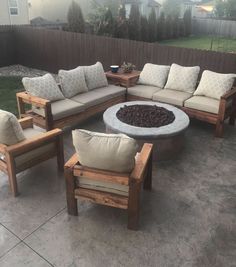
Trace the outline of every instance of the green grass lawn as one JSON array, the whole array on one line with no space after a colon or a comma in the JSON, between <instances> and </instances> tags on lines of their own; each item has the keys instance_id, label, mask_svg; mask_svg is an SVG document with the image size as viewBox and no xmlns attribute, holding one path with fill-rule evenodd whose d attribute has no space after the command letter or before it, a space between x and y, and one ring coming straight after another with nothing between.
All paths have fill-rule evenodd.
<instances>
[{"instance_id":1,"label":"green grass lawn","mask_svg":"<svg viewBox=\"0 0 236 267\"><path fill-rule=\"evenodd\" d=\"M16 115L18 115L17 105L16 98L16 92L21 91L22 91L23 86L21 80L23 78L19 77L1 77L0 75L0 109L2 109L13 113Z\"/></svg>"},{"instance_id":2,"label":"green grass lawn","mask_svg":"<svg viewBox=\"0 0 236 267\"><path fill-rule=\"evenodd\" d=\"M194 48L198 49L209 50L225 52L236 52L236 39L224 38L220 37L202 36L194 36L190 37L180 38L177 39L161 41L160 44L173 46L189 48ZM212 46L211 48L211 44L212 42Z\"/></svg>"}]
</instances>

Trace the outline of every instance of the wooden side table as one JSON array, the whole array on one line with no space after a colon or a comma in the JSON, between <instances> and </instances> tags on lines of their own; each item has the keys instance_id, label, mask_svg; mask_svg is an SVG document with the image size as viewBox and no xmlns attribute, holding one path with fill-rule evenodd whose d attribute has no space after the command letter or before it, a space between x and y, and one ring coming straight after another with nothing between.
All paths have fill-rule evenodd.
<instances>
[{"instance_id":1,"label":"wooden side table","mask_svg":"<svg viewBox=\"0 0 236 267\"><path fill-rule=\"evenodd\" d=\"M110 71L105 72L107 78L109 82L113 84L122 86L127 88L135 85L139 77L140 73L140 71L135 70L130 73L123 73L120 69L117 73L113 73Z\"/></svg>"}]
</instances>

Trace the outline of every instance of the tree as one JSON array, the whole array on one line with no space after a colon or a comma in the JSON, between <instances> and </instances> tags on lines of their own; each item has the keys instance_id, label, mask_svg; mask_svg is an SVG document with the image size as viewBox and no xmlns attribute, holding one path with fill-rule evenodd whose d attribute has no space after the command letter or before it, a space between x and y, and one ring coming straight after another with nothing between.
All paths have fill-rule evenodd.
<instances>
[{"instance_id":1,"label":"tree","mask_svg":"<svg viewBox=\"0 0 236 267\"><path fill-rule=\"evenodd\" d=\"M185 35L188 36L191 34L192 30L192 18L191 11L190 9L186 9L186 11L185 11L183 19L185 27Z\"/></svg>"},{"instance_id":2,"label":"tree","mask_svg":"<svg viewBox=\"0 0 236 267\"><path fill-rule=\"evenodd\" d=\"M115 25L114 36L118 38L128 38L128 25L126 17L126 10L124 5L121 5L118 12L118 16Z\"/></svg>"},{"instance_id":3,"label":"tree","mask_svg":"<svg viewBox=\"0 0 236 267\"><path fill-rule=\"evenodd\" d=\"M157 25L158 23L157 32L157 40L164 40L166 38L165 19L165 14L162 12L161 11L160 17L158 18Z\"/></svg>"},{"instance_id":4,"label":"tree","mask_svg":"<svg viewBox=\"0 0 236 267\"><path fill-rule=\"evenodd\" d=\"M156 13L154 8L152 8L150 13L149 16L148 21L149 35L148 33L149 37L149 41L151 42L155 42L157 39L157 22Z\"/></svg>"},{"instance_id":5,"label":"tree","mask_svg":"<svg viewBox=\"0 0 236 267\"><path fill-rule=\"evenodd\" d=\"M148 21L146 17L147 16L141 16L141 23L140 21L141 27L140 27L141 29L140 30L141 40L145 42L148 42L149 40L149 26Z\"/></svg>"},{"instance_id":6,"label":"tree","mask_svg":"<svg viewBox=\"0 0 236 267\"><path fill-rule=\"evenodd\" d=\"M85 24L83 14L81 9L79 5L79 4L74 1L73 0L69 8L67 16L68 24L68 30L70 31L84 33L85 31Z\"/></svg>"},{"instance_id":7,"label":"tree","mask_svg":"<svg viewBox=\"0 0 236 267\"><path fill-rule=\"evenodd\" d=\"M225 2L222 0L217 0L216 3L214 12L216 17L217 17L221 18L225 16L225 12L226 6Z\"/></svg>"},{"instance_id":8,"label":"tree","mask_svg":"<svg viewBox=\"0 0 236 267\"><path fill-rule=\"evenodd\" d=\"M107 7L105 14L104 12L104 16L102 16L100 22L97 33L100 35L111 36L113 36L114 32L114 21L112 13L110 9L108 8Z\"/></svg>"},{"instance_id":9,"label":"tree","mask_svg":"<svg viewBox=\"0 0 236 267\"><path fill-rule=\"evenodd\" d=\"M166 16L177 17L175 16L179 17L180 13L182 0L165 0L163 4L163 10Z\"/></svg>"},{"instance_id":10,"label":"tree","mask_svg":"<svg viewBox=\"0 0 236 267\"><path fill-rule=\"evenodd\" d=\"M129 35L129 39L134 40L140 40L140 18L141 20L140 13L138 3L133 3L131 6L130 13L128 21Z\"/></svg>"},{"instance_id":11,"label":"tree","mask_svg":"<svg viewBox=\"0 0 236 267\"><path fill-rule=\"evenodd\" d=\"M173 38L173 23L171 15L169 15L166 17L165 30L165 37L166 39L170 39Z\"/></svg>"},{"instance_id":12,"label":"tree","mask_svg":"<svg viewBox=\"0 0 236 267\"><path fill-rule=\"evenodd\" d=\"M236 19L236 1L234 0L227 0L225 3L226 7L225 8L226 17L232 18Z\"/></svg>"},{"instance_id":13,"label":"tree","mask_svg":"<svg viewBox=\"0 0 236 267\"><path fill-rule=\"evenodd\" d=\"M172 25L173 33L173 38L178 38L179 36L179 19L176 15L172 20L172 23L173 27Z\"/></svg>"}]
</instances>

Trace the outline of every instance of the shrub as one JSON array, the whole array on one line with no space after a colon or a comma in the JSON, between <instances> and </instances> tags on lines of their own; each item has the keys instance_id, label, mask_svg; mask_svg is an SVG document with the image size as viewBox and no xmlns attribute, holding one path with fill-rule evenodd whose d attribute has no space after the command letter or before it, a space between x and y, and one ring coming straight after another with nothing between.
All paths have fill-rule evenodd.
<instances>
[{"instance_id":1,"label":"shrub","mask_svg":"<svg viewBox=\"0 0 236 267\"><path fill-rule=\"evenodd\" d=\"M147 42L149 41L149 26L148 21L146 17L147 16L142 16L141 19L141 27L140 32L141 36L141 40Z\"/></svg>"},{"instance_id":2,"label":"shrub","mask_svg":"<svg viewBox=\"0 0 236 267\"><path fill-rule=\"evenodd\" d=\"M186 11L185 11L183 19L185 28L185 35L188 36L191 34L192 30L192 18L191 11L190 9L186 9Z\"/></svg>"},{"instance_id":3,"label":"shrub","mask_svg":"<svg viewBox=\"0 0 236 267\"><path fill-rule=\"evenodd\" d=\"M149 16L148 21L149 35L148 33L149 37L149 41L151 42L155 42L157 39L157 20L155 10L156 9L152 8L150 13Z\"/></svg>"},{"instance_id":4,"label":"shrub","mask_svg":"<svg viewBox=\"0 0 236 267\"><path fill-rule=\"evenodd\" d=\"M130 15L128 21L129 35L129 39L134 40L140 40L140 13L138 4L134 3L131 6Z\"/></svg>"},{"instance_id":5,"label":"shrub","mask_svg":"<svg viewBox=\"0 0 236 267\"><path fill-rule=\"evenodd\" d=\"M81 9L78 3L77 3L73 1L72 2L69 8L67 16L68 24L68 30L73 32L77 32L84 33L85 31L85 24L83 14Z\"/></svg>"}]
</instances>

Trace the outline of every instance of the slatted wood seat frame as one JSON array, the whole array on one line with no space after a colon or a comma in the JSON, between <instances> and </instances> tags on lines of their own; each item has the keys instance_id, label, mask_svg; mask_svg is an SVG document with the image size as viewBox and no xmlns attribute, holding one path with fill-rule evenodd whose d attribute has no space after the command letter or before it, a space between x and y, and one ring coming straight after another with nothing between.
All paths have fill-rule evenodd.
<instances>
[{"instance_id":1,"label":"slatted wood seat frame","mask_svg":"<svg viewBox=\"0 0 236 267\"><path fill-rule=\"evenodd\" d=\"M0 144L0 153L4 156L0 160L0 170L8 175L10 187L12 192L14 196L18 196L18 188L17 183L16 174L36 165L51 158L55 156L57 157L57 163L59 171L63 171L64 164L63 139L62 130L58 129L54 129L29 139L27 139L14 145L7 146L3 144ZM18 167L16 167L15 158L26 153L45 145L51 143L55 143L54 148L50 151L40 156L37 156L26 162ZM28 117L19 120L20 125L24 129L33 128L33 119Z\"/></svg>"},{"instance_id":2,"label":"slatted wood seat frame","mask_svg":"<svg viewBox=\"0 0 236 267\"><path fill-rule=\"evenodd\" d=\"M125 101L125 95L115 97L100 104L95 105L91 107L86 108L85 110L58 120L54 120L52 114L51 101L37 97L31 95L26 92L20 92L16 94L19 114L20 118L29 117L33 117L34 124L47 130L50 130L56 128L63 128L67 126L71 126L74 124L80 123L86 120L90 117L104 111L111 106ZM34 106L40 108L44 109L45 117L41 116L37 114L31 110L26 111L25 104L29 104Z\"/></svg>"},{"instance_id":3,"label":"slatted wood seat frame","mask_svg":"<svg viewBox=\"0 0 236 267\"><path fill-rule=\"evenodd\" d=\"M152 144L145 143L141 151L137 156L135 166L132 172L123 174L115 172L105 171L89 168L80 165L77 154L73 155L70 160L66 163L64 168L65 172L67 199L67 205L68 213L71 215L78 216L77 199L80 198L96 203L126 210L128 211L128 229L138 230L139 212L140 192L142 184L144 189L151 190L152 184ZM128 196L123 196L116 194L98 191L96 190L81 188L77 182L77 177L85 177L92 180L107 182L111 182L121 185L127 185L129 188Z\"/></svg>"}]
</instances>

